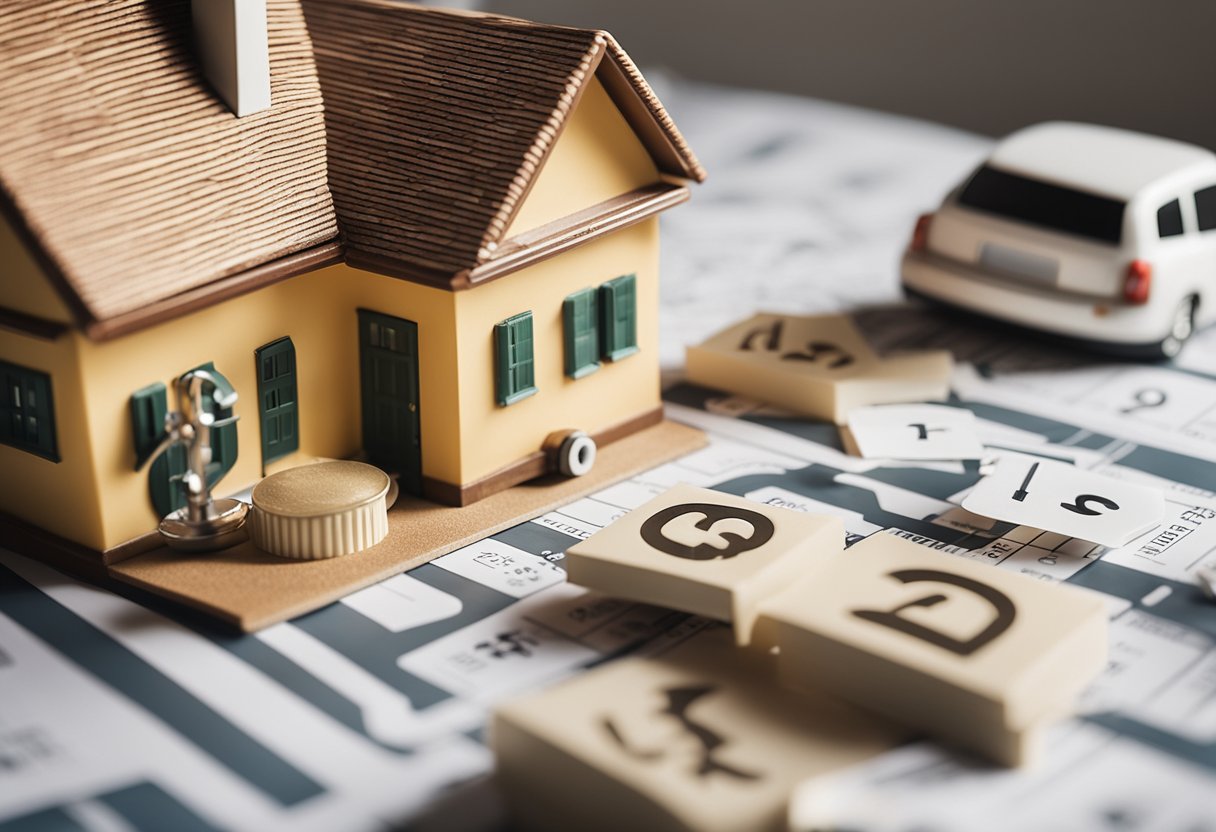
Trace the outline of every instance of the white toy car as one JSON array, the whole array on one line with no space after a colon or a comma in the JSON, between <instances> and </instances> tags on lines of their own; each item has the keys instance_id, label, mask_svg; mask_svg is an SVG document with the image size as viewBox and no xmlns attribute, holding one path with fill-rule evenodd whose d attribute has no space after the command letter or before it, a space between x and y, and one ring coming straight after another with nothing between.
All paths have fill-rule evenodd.
<instances>
[{"instance_id":1,"label":"white toy car","mask_svg":"<svg viewBox=\"0 0 1216 832\"><path fill-rule=\"evenodd\" d=\"M1010 135L968 180L948 195L937 213L921 216L902 264L902 282L908 293L1007 321L1088 342L1100 349L1142 357L1166 358L1175 356L1198 325L1216 320L1216 154L1193 145L1107 127L1063 122L1037 125Z\"/></svg>"}]
</instances>

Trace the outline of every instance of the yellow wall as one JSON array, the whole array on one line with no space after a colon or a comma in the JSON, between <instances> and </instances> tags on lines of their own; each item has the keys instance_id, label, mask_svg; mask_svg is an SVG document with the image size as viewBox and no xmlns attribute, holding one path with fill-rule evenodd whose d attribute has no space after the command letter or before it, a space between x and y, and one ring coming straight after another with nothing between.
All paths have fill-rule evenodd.
<instances>
[{"instance_id":1,"label":"yellow wall","mask_svg":"<svg viewBox=\"0 0 1216 832\"><path fill-rule=\"evenodd\" d=\"M98 540L102 537L101 516L94 497L94 472L85 404L78 366L78 347L81 337L70 333L49 341L0 330L0 359L49 374L51 378L52 402L60 462L55 462L0 443L0 510L68 538L82 542Z\"/></svg>"},{"instance_id":2,"label":"yellow wall","mask_svg":"<svg viewBox=\"0 0 1216 832\"><path fill-rule=\"evenodd\" d=\"M65 323L71 320L70 312L8 223L0 217L0 306L30 315Z\"/></svg>"},{"instance_id":3,"label":"yellow wall","mask_svg":"<svg viewBox=\"0 0 1216 832\"><path fill-rule=\"evenodd\" d=\"M96 488L100 498L103 533L100 540L80 541L95 548L106 549L154 529L158 519L148 497L147 471L133 472L135 455L129 415L129 398L134 391L158 381L169 387L169 408L173 408L172 380L183 372L209 361L232 382L240 397L234 409L238 417L238 457L234 467L217 487L219 494L236 491L257 481L262 471L254 349L288 334L296 347L301 454L320 456L347 456L358 449L357 405L330 393L334 383L349 374L336 371L335 344L345 323L345 334L353 341L356 327L352 313L346 317L332 307L333 280L320 272L290 280L179 319L108 342L81 342L81 364L95 459Z\"/></svg>"},{"instance_id":4,"label":"yellow wall","mask_svg":"<svg viewBox=\"0 0 1216 832\"><path fill-rule=\"evenodd\" d=\"M426 357L419 373L425 475L443 479L458 475L459 451L455 425L456 402L451 293L337 266L292 279L171 322L105 343L81 342L81 358L89 425L93 438L95 487L100 495L102 534L78 540L94 548L109 548L153 529L157 520L147 494L147 472L133 473L134 450L127 405L132 392L159 380L169 386L178 374L210 360L238 389L238 457L234 467L216 489L218 493L232 493L257 482L263 472L254 350L288 334L296 347L300 449L294 458L349 457L361 450L357 308L362 307L418 322L420 354Z\"/></svg>"},{"instance_id":5,"label":"yellow wall","mask_svg":"<svg viewBox=\"0 0 1216 832\"><path fill-rule=\"evenodd\" d=\"M459 473L464 484L479 479L537 450L551 431L570 428L596 432L660 405L658 326L658 218L654 218L487 284L456 294L460 356L460 428L466 444ZM598 371L576 381L565 377L563 370L562 301L567 295L625 274L637 275L637 325L639 352L618 362L605 362ZM493 347L494 324L529 309L533 312L536 394L504 408L495 402Z\"/></svg>"},{"instance_id":6,"label":"yellow wall","mask_svg":"<svg viewBox=\"0 0 1216 832\"><path fill-rule=\"evenodd\" d=\"M255 483L263 474L254 349L288 334L296 347L301 458L353 456L361 447L357 309L361 307L415 321L419 328L421 434L423 475L450 484L466 484L536 451L550 431L569 427L595 432L658 406L658 220L653 219L474 289L454 293L335 265L110 342L95 343L71 333L53 342L0 332L0 358L51 374L61 463L57 463L0 445L0 509L89 547L106 550L154 529L158 519L149 500L146 471L135 473L129 410L130 394L156 381L169 385L178 374L211 360L239 392L238 461L216 491L228 494ZM563 376L562 301L568 294L624 274L638 275L638 353L576 381ZM494 402L493 324L529 308L534 314L537 395L503 409Z\"/></svg>"},{"instance_id":7,"label":"yellow wall","mask_svg":"<svg viewBox=\"0 0 1216 832\"><path fill-rule=\"evenodd\" d=\"M532 188L508 229L505 238L530 230L661 179L653 161L598 80L592 78L535 181Z\"/></svg>"}]
</instances>

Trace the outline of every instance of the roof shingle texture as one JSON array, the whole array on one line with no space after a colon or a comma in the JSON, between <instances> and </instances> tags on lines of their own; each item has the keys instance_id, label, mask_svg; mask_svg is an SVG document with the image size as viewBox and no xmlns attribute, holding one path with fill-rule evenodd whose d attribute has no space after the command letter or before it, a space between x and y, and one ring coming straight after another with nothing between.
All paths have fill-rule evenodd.
<instances>
[{"instance_id":1,"label":"roof shingle texture","mask_svg":"<svg viewBox=\"0 0 1216 832\"><path fill-rule=\"evenodd\" d=\"M337 237L337 224L327 184L322 100L299 0L268 0L273 108L238 120L202 80L192 49L189 0L7 0L0 21L0 188L89 317L103 320Z\"/></svg>"},{"instance_id":2,"label":"roof shingle texture","mask_svg":"<svg viewBox=\"0 0 1216 832\"><path fill-rule=\"evenodd\" d=\"M606 84L666 174L700 181L705 173L634 65L609 34L485 15L424 8L390 0L267 0L273 107L243 118L235 118L204 80L191 47L190 0L5 0L0 15L0 205L6 203L66 288L66 296L82 320L106 321L241 272L337 239L379 261L448 276L459 275L490 259L591 73L610 63Z\"/></svg>"},{"instance_id":3,"label":"roof shingle texture","mask_svg":"<svg viewBox=\"0 0 1216 832\"><path fill-rule=\"evenodd\" d=\"M615 61L668 140L679 146L685 166L670 173L700 179L704 174L661 106L624 52L606 32L562 27L488 15L437 10L386 0L304 0L325 101L332 189L347 246L380 257L451 274L467 270L491 258L585 83L603 58Z\"/></svg>"}]
</instances>

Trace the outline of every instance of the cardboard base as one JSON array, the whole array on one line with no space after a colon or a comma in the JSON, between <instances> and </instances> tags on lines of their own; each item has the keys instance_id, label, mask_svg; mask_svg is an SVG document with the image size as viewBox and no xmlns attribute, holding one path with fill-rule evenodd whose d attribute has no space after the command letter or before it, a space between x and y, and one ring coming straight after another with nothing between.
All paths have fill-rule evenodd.
<instances>
[{"instance_id":1,"label":"cardboard base","mask_svg":"<svg viewBox=\"0 0 1216 832\"><path fill-rule=\"evenodd\" d=\"M701 430L666 421L600 448L594 469L584 477L569 479L551 476L510 488L464 508L448 507L403 495L389 512L389 533L384 541L362 552L322 561L288 561L262 552L248 542L217 553L189 554L160 547L108 567L111 577L200 610L249 633L322 607L354 591L427 562L439 556L540 515L645 470L703 447L707 441Z\"/></svg>"}]
</instances>

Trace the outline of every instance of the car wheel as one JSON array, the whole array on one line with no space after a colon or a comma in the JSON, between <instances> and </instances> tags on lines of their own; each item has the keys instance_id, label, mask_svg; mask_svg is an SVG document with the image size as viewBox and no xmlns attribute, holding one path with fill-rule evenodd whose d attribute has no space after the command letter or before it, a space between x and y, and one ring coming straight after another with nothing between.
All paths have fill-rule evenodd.
<instances>
[{"instance_id":1,"label":"car wheel","mask_svg":"<svg viewBox=\"0 0 1216 832\"><path fill-rule=\"evenodd\" d=\"M1197 301L1194 297L1189 297L1180 303L1174 314L1169 333L1160 344L1161 357L1169 359L1176 356L1194 332Z\"/></svg>"}]
</instances>

